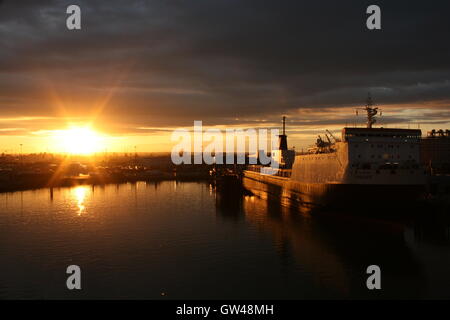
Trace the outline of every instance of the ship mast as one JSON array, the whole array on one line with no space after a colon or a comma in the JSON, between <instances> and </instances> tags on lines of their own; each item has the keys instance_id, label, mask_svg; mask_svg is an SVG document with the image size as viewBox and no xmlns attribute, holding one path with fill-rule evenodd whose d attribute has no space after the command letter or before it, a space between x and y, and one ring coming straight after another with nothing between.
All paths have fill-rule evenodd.
<instances>
[{"instance_id":1,"label":"ship mast","mask_svg":"<svg viewBox=\"0 0 450 320\"><path fill-rule=\"evenodd\" d=\"M373 107L373 102L370 93L369 93L366 101L366 105L364 109L366 110L367 114L367 128L372 128L372 126L376 121L375 116L378 112L378 107Z\"/></svg>"}]
</instances>

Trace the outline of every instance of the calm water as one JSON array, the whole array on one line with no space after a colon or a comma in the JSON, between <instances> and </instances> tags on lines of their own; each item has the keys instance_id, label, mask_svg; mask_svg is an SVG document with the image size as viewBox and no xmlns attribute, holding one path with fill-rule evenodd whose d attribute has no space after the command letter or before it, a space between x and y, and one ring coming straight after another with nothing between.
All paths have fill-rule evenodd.
<instances>
[{"instance_id":1,"label":"calm water","mask_svg":"<svg viewBox=\"0 0 450 320\"><path fill-rule=\"evenodd\" d=\"M237 194L229 195L218 193L208 184L164 182L157 184L140 182L135 184L50 189L0 194L0 299L105 298L171 299L222 298L283 298L287 299L322 298L450 298L450 252L449 229L447 225L426 220L412 225L348 218L310 217L261 199ZM370 292L365 287L367 265L378 264L382 272L382 291ZM72 264L80 265L82 272L82 290L77 292L66 290L66 267Z\"/></svg>"}]
</instances>

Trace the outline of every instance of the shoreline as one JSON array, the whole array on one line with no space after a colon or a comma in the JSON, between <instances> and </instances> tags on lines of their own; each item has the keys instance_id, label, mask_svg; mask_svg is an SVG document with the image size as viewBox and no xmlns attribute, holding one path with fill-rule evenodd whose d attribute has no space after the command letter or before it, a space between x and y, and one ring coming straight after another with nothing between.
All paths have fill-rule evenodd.
<instances>
[{"instance_id":1,"label":"shoreline","mask_svg":"<svg viewBox=\"0 0 450 320\"><path fill-rule=\"evenodd\" d=\"M178 181L188 182L203 181L208 181L214 178L208 175L180 175L178 176L171 176L141 177L102 178L104 179L92 178L83 179L77 178L70 178L60 179L51 183L48 182L48 180L28 183L17 183L13 185L3 186L5 185L0 185L0 193L8 193L24 191L30 191L40 189L63 188L67 188L81 186L97 186L113 184L118 184L142 182L149 182Z\"/></svg>"}]
</instances>

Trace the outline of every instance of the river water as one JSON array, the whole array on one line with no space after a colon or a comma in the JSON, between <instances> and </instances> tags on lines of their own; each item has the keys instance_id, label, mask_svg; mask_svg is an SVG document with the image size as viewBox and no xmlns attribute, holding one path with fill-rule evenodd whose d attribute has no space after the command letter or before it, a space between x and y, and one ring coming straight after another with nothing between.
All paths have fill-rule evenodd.
<instances>
[{"instance_id":1,"label":"river water","mask_svg":"<svg viewBox=\"0 0 450 320\"><path fill-rule=\"evenodd\" d=\"M428 219L413 223L406 223L361 219L344 215L318 216L303 214L275 203L239 193L218 193L210 183L169 181L158 183L143 182L101 186L81 186L72 188L46 189L0 194L0 299L275 299L450 298L450 241L448 224ZM81 269L81 290L68 290L66 286L66 267L77 264ZM368 265L378 265L381 270L381 290L368 290L366 285Z\"/></svg>"}]
</instances>

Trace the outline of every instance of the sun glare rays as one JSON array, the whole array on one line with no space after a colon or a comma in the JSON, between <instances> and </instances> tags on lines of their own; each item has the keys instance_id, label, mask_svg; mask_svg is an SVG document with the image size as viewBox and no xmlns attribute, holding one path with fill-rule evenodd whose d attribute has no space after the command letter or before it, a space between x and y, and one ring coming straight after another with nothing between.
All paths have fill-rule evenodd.
<instances>
[{"instance_id":1,"label":"sun glare rays","mask_svg":"<svg viewBox=\"0 0 450 320\"><path fill-rule=\"evenodd\" d=\"M72 154L88 155L96 152L100 152L104 147L104 142L105 138L103 137L97 132L89 127L72 127L65 130L58 130L53 133L53 135L55 142L55 147L62 152L66 152Z\"/></svg>"}]
</instances>

